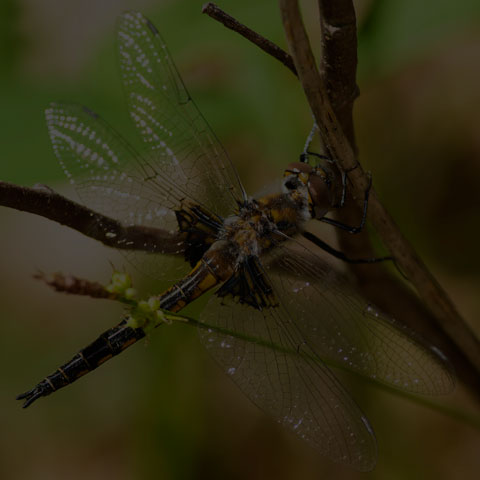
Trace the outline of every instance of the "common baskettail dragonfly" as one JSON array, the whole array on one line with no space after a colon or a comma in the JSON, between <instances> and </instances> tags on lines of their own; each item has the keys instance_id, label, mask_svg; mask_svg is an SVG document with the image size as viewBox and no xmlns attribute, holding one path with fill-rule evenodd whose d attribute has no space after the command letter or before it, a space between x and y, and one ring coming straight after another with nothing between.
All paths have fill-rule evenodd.
<instances>
[{"instance_id":1,"label":"common baskettail dragonfly","mask_svg":"<svg viewBox=\"0 0 480 480\"><path fill-rule=\"evenodd\" d=\"M175 275L175 284L157 297L161 308L176 313L209 290L215 290L199 320L217 328L199 330L201 341L230 377L255 404L332 459L363 471L372 469L376 460L376 441L369 422L328 366L332 364L401 390L422 394L444 394L452 389L453 377L441 353L412 339L400 326L362 299L343 278L312 249L295 239L312 219L322 219L338 198L338 184L328 163L294 162L287 167L276 191L256 197L247 196L233 164L190 97L156 27L138 12L127 12L119 17L116 30L121 74L131 117L149 152L140 154L99 116L87 108L70 104L52 104L45 112L53 150L85 205L104 215L109 215L127 224L163 233L144 245L146 253L132 252L134 262L159 278ZM125 320L103 334L19 399L25 399L25 406L71 383L146 336L143 327L134 328ZM170 257L178 255L185 259L181 268L173 271L167 264ZM117 245L122 251L135 248L131 239L119 238ZM108 239L116 235L103 224L96 224ZM245 341L251 337L262 341Z\"/></svg>"}]
</instances>

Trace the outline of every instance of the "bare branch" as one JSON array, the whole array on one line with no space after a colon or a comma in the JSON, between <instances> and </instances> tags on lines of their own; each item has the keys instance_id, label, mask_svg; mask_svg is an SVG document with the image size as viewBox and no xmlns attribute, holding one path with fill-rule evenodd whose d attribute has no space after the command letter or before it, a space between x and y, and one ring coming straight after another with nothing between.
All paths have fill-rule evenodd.
<instances>
[{"instance_id":1,"label":"bare branch","mask_svg":"<svg viewBox=\"0 0 480 480\"><path fill-rule=\"evenodd\" d=\"M357 40L356 17L352 0L338 0L334 2L327 0L318 0L322 38L322 56L320 60L320 73L325 83L326 93L339 123L357 158L358 152L355 141L353 118L353 103L359 92L356 82L357 54ZM412 306L420 303L409 290L404 289L398 279L394 278L381 264L369 269L350 267L362 287L362 293L376 304L392 314L398 314L398 309L391 305L401 301L404 306L405 296L409 296L415 300L407 302ZM371 258L375 255L368 233L352 236L348 232L336 231L337 237L342 251L355 258ZM353 225L361 215L361 210L348 194L344 207L335 212L335 216L348 225ZM383 280L383 285L387 284L391 286L392 293L386 296L389 300L387 307L382 300L385 292L379 293L378 289L366 289L365 285L370 285L373 279L378 279L380 276ZM399 295L399 291L404 295Z\"/></svg>"},{"instance_id":2,"label":"bare branch","mask_svg":"<svg viewBox=\"0 0 480 480\"><path fill-rule=\"evenodd\" d=\"M219 8L218 6L213 3L207 3L202 8L202 13L206 13L207 15L223 24L226 27L238 33L248 40L252 42L262 50L276 59L286 66L295 76L297 73L292 58L290 55L275 44L259 34L242 24Z\"/></svg>"},{"instance_id":3,"label":"bare branch","mask_svg":"<svg viewBox=\"0 0 480 480\"><path fill-rule=\"evenodd\" d=\"M344 171L348 171L354 195L358 203L362 202L365 189L368 185L368 177L357 162L354 152L345 136L328 100L325 87L316 66L309 42L302 20L297 0L280 0L280 6L287 39L301 83L320 130L323 140ZM369 219L384 243L395 258L397 263L409 278L425 303L433 313L439 325L464 353L475 367L478 375L480 371L480 343L469 327L460 316L445 292L431 274L411 246L403 236L394 222L379 200L372 187L369 206Z\"/></svg>"},{"instance_id":4,"label":"bare branch","mask_svg":"<svg viewBox=\"0 0 480 480\"><path fill-rule=\"evenodd\" d=\"M42 281L56 291L59 292L76 295L89 296L93 298L116 299L118 294L108 292L102 284L70 275L65 275L61 273L46 274L42 272L38 272L34 276L35 279Z\"/></svg>"},{"instance_id":5,"label":"bare branch","mask_svg":"<svg viewBox=\"0 0 480 480\"><path fill-rule=\"evenodd\" d=\"M320 15L320 25L322 33L322 55L320 67L321 74L324 79L328 97L333 109L347 139L356 153L353 119L352 113L354 101L359 96L359 90L356 81L357 55L357 39L356 18L352 0L338 0L333 2L329 0L318 0Z\"/></svg>"},{"instance_id":6,"label":"bare branch","mask_svg":"<svg viewBox=\"0 0 480 480\"><path fill-rule=\"evenodd\" d=\"M74 229L87 236L101 242L105 245L119 249L148 251L152 253L159 252L169 254L182 254L185 248L183 244L186 238L185 234L171 233L162 229L136 225L126 227L116 220L98 213L62 196L45 186L37 186L33 188L23 187L0 181L0 205L39 215Z\"/></svg>"}]
</instances>

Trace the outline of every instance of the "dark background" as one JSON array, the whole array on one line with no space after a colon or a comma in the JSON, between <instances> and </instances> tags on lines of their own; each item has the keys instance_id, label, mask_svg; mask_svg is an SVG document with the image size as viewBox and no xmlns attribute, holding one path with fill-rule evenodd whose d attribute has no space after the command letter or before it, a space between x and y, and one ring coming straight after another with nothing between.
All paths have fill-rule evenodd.
<instances>
[{"instance_id":1,"label":"dark background","mask_svg":"<svg viewBox=\"0 0 480 480\"><path fill-rule=\"evenodd\" d=\"M471 426L372 387L352 383L356 398L371 420L379 440L379 463L374 473L360 474L330 463L257 410L223 374L199 344L195 330L181 326L163 327L145 343L139 344L79 382L23 411L13 397L36 383L119 319L122 310L107 302L57 295L31 278L35 270L60 271L106 282L111 272L110 260L117 266L130 268L123 258L91 240L41 218L0 207L0 477L7 479L141 479L158 478L311 479L315 478L428 479L476 478L480 467L480 434ZM284 165L298 157L312 121L297 81L284 67L201 13L201 1L69 1L0 0L0 179L24 185L44 183L75 199L51 150L42 112L51 100L82 102L101 114L131 140L138 143L125 110L116 62L113 30L116 16L126 8L136 8L150 17L163 34L192 95L232 157L249 192L281 174ZM361 93L354 110L361 164L373 172L374 184L391 213L447 291L472 328L480 332L480 257L478 250L480 207L480 6L479 0L394 0L356 2L359 24L359 82ZM276 1L224 1L219 6L283 47L286 47ZM461 413L479 411L460 386L453 395L437 400ZM302 2L313 45L318 46L316 2Z\"/></svg>"}]
</instances>

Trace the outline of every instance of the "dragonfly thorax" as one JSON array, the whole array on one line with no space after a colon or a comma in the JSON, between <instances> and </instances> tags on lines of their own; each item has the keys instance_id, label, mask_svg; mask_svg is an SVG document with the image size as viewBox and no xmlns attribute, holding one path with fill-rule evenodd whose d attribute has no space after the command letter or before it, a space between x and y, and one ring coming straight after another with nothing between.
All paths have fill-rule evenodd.
<instances>
[{"instance_id":1,"label":"dragonfly thorax","mask_svg":"<svg viewBox=\"0 0 480 480\"><path fill-rule=\"evenodd\" d=\"M237 260L242 260L251 256L259 256L264 251L269 249L277 243L285 241L289 236L293 236L304 228L304 224L311 218L308 205L308 193L306 185L292 177L290 188L284 187L284 192L266 195L260 198L248 200L240 209L237 215L233 215L226 218L223 225L223 231L220 238L228 242L231 249L235 250Z\"/></svg>"}]
</instances>

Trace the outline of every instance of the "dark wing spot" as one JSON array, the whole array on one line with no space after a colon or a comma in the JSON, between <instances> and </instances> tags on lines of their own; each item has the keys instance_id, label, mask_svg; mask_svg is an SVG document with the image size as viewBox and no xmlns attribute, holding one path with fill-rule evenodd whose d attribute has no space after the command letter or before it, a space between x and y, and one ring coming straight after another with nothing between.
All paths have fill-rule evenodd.
<instances>
[{"instance_id":1,"label":"dark wing spot","mask_svg":"<svg viewBox=\"0 0 480 480\"><path fill-rule=\"evenodd\" d=\"M222 225L220 221L205 210L198 206L194 205L175 211L179 231L187 233L187 237L185 242L186 246L184 254L185 259L192 267L200 260L213 243L218 237L218 232Z\"/></svg>"},{"instance_id":2,"label":"dark wing spot","mask_svg":"<svg viewBox=\"0 0 480 480\"><path fill-rule=\"evenodd\" d=\"M228 296L238 299L239 303L249 305L258 310L274 307L278 305L270 285L263 274L259 264L258 258L252 256L242 263L236 272L217 290L216 295L222 298Z\"/></svg>"}]
</instances>

